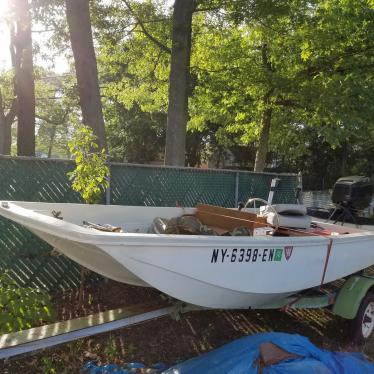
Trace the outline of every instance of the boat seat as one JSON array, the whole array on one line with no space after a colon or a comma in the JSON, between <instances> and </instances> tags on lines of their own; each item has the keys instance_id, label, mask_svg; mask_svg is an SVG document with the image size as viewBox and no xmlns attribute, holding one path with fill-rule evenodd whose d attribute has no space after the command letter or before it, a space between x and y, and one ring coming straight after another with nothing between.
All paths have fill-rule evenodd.
<instances>
[{"instance_id":1,"label":"boat seat","mask_svg":"<svg viewBox=\"0 0 374 374\"><path fill-rule=\"evenodd\" d=\"M270 207L268 206L262 206L260 209L260 215L266 218L267 223L271 225L285 227L303 229L309 229L311 225L311 217L306 214L307 210L304 205L296 204L275 204ZM275 214L274 210L277 212Z\"/></svg>"},{"instance_id":2,"label":"boat seat","mask_svg":"<svg viewBox=\"0 0 374 374\"><path fill-rule=\"evenodd\" d=\"M260 214L262 214L268 212L273 212L274 209L278 214L291 215L296 215L303 216L307 214L307 207L301 204L275 204L270 206L273 208L269 208L269 206L268 205L260 207Z\"/></svg>"}]
</instances>

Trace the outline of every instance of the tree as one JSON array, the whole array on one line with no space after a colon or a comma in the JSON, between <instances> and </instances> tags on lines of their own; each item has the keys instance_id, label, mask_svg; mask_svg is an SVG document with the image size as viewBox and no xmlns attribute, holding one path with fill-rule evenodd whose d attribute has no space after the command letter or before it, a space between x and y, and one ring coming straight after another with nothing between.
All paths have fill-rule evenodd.
<instances>
[{"instance_id":1,"label":"tree","mask_svg":"<svg viewBox=\"0 0 374 374\"><path fill-rule=\"evenodd\" d=\"M143 110L148 110L154 101L164 106L166 82L164 78L165 71L170 71L169 76L166 141L165 150L165 164L172 165L185 165L186 132L188 117L188 98L191 92L189 72L191 45L192 15L195 7L195 1L191 0L185 1L177 0L174 4L174 10L172 20L172 30L171 34L172 48L168 47L170 32L167 28L169 24L168 19L157 6L157 4L146 4L124 1L129 12L131 21L128 26L130 30L125 39L120 41L120 46L115 46L110 42L110 50L120 48L119 58L124 66L124 73L120 84L114 82L110 85L122 86L123 92L117 94L129 106L136 102ZM112 53L104 58L114 63L116 53ZM115 11L123 13L119 6ZM165 27L169 34L163 32ZM139 49L139 45L144 47Z\"/></svg>"},{"instance_id":2,"label":"tree","mask_svg":"<svg viewBox=\"0 0 374 374\"><path fill-rule=\"evenodd\" d=\"M89 126L81 125L76 128L73 136L68 145L75 158L76 168L67 174L72 183L73 190L79 193L86 204L92 204L99 203L102 197L109 185L109 179L110 171L107 162L107 158L105 153L105 149L98 149L97 139L92 130Z\"/></svg>"},{"instance_id":3,"label":"tree","mask_svg":"<svg viewBox=\"0 0 374 374\"><path fill-rule=\"evenodd\" d=\"M188 100L190 89L190 63L191 43L192 15L194 11L194 0L175 0L173 16L172 41L171 63L169 85L169 97L166 138L165 151L165 164L168 165L185 166L186 133L188 118Z\"/></svg>"},{"instance_id":4,"label":"tree","mask_svg":"<svg viewBox=\"0 0 374 374\"><path fill-rule=\"evenodd\" d=\"M15 72L15 93L18 101L17 112L18 123L17 132L17 154L27 156L35 156L35 89L33 71L33 62L32 45L30 8L28 0L15 0L10 2L14 17L14 21L11 26L11 47L12 59Z\"/></svg>"},{"instance_id":5,"label":"tree","mask_svg":"<svg viewBox=\"0 0 374 374\"><path fill-rule=\"evenodd\" d=\"M108 104L104 106L104 115L106 119L108 151L112 159L117 161L135 163L147 163L159 159L164 150L165 140L165 125L166 115L163 113L144 113L136 104L129 110L112 98L108 98Z\"/></svg>"},{"instance_id":6,"label":"tree","mask_svg":"<svg viewBox=\"0 0 374 374\"><path fill-rule=\"evenodd\" d=\"M169 48L171 23L169 15L162 7L150 2L139 3L124 1L113 1L106 8L93 7L93 22L95 22L96 37L100 46L98 57L99 73L102 87L104 115L105 119L109 154L116 160L139 163L149 162L153 160L158 160L164 152L165 144L165 128L167 114L169 66L171 49Z\"/></svg>"},{"instance_id":7,"label":"tree","mask_svg":"<svg viewBox=\"0 0 374 374\"><path fill-rule=\"evenodd\" d=\"M11 135L11 126L16 116L17 112L17 101L14 95L14 78L12 73L8 72L1 75L0 78L2 89L0 89L0 154L10 155L11 151L12 136Z\"/></svg>"},{"instance_id":8,"label":"tree","mask_svg":"<svg viewBox=\"0 0 374 374\"><path fill-rule=\"evenodd\" d=\"M38 131L36 135L36 151L45 154L49 157L70 157L70 151L67 144L70 137L73 132L73 126L80 122L79 104L73 75L68 74L64 75L57 75L52 71L44 69L40 67L36 67L35 71L36 75L35 81L36 85L36 94L37 98L36 117Z\"/></svg>"},{"instance_id":9,"label":"tree","mask_svg":"<svg viewBox=\"0 0 374 374\"><path fill-rule=\"evenodd\" d=\"M372 132L366 130L373 122L373 45L371 36L373 32L372 11L368 0L320 0L312 2L305 0L260 0L252 1L238 0L227 2L211 0L202 2L195 10L192 20L193 45L187 78L189 90L188 113L185 118L189 118L186 151L180 146L178 151L185 153L187 165L198 165L211 154L222 155L230 149L238 166L263 170L270 165L286 170L315 169L323 154L329 163L328 170L370 170L370 162L366 163L355 157L343 157L345 149L364 155L363 138L372 136ZM164 132L163 119L168 111L170 88L173 21L165 1L112 0L111 2L92 2L91 12L95 41L97 47L101 89L105 103L104 114L107 125L109 150L116 158L146 163L158 152ZM313 155L319 142L323 148L320 158ZM59 27L59 35L65 34ZM344 162L337 164L340 157ZM308 164L313 157L316 161Z\"/></svg>"},{"instance_id":10,"label":"tree","mask_svg":"<svg viewBox=\"0 0 374 374\"><path fill-rule=\"evenodd\" d=\"M222 14L206 17L201 35L195 40L192 69L197 77L197 82L191 102L191 128L201 130L211 123L220 124L218 140L230 147L230 135L236 134L235 144L257 143L257 158L254 170L261 171L265 166L265 156L269 157L268 146L270 150L278 148L277 144L288 141L284 134L298 133L300 128L313 127L333 147L337 147L351 134L359 128L364 129L372 119L373 105L367 105L373 101L372 76L370 69L373 65L372 40L373 25L370 8L366 1L347 2L338 0L328 0L312 3L305 1L259 1L255 3L242 1L233 2L229 6L228 16L222 22ZM289 153L293 151L293 145L288 142L288 147L282 150ZM216 33L218 23L222 31ZM302 144L297 142L301 149Z\"/></svg>"},{"instance_id":11,"label":"tree","mask_svg":"<svg viewBox=\"0 0 374 374\"><path fill-rule=\"evenodd\" d=\"M104 124L98 79L98 74L95 53L93 43L89 7L89 0L66 0L66 15L69 28L71 44L74 57L80 103L82 114L84 124L91 127L96 136L99 147L104 149L105 145L105 131Z\"/></svg>"}]
</instances>

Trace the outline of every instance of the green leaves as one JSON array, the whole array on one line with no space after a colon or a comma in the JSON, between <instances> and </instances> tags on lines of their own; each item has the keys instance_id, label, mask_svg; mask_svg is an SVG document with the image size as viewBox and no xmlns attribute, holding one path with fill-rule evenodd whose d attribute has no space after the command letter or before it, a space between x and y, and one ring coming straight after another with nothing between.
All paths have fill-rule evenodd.
<instances>
[{"instance_id":1,"label":"green leaves","mask_svg":"<svg viewBox=\"0 0 374 374\"><path fill-rule=\"evenodd\" d=\"M18 287L8 274L5 273L0 276L0 334L3 334L29 328L41 323L51 322L54 317L54 310L48 294L42 291L28 287Z\"/></svg>"},{"instance_id":2,"label":"green leaves","mask_svg":"<svg viewBox=\"0 0 374 374\"><path fill-rule=\"evenodd\" d=\"M109 185L109 179L110 171L107 163L107 159L105 149L97 152L98 146L96 142L95 143L96 137L89 126L80 125L75 131L71 140L68 144L70 150L73 156L75 156L76 167L74 171L67 174L72 183L72 188L76 191L80 193L84 201L89 204L99 203L103 194Z\"/></svg>"},{"instance_id":3,"label":"green leaves","mask_svg":"<svg viewBox=\"0 0 374 374\"><path fill-rule=\"evenodd\" d=\"M148 1L131 3L135 15L131 13L122 1L112 1L112 8L107 16L109 29L104 29L100 38L102 42L98 56L99 67L100 73L105 80L110 80L102 90L104 96L112 98L129 110L135 106L146 112L166 112L168 100L168 86L170 54L166 52L147 36L139 23L141 21L146 32L165 46L170 47L171 41L170 35L171 27L171 20L162 3ZM124 23L121 29L116 29L117 22ZM111 42L114 38L116 43Z\"/></svg>"}]
</instances>

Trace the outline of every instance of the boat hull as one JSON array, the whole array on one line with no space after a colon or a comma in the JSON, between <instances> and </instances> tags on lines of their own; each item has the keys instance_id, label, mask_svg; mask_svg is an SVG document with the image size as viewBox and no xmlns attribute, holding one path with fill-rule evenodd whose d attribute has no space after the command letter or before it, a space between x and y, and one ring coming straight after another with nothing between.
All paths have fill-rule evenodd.
<instances>
[{"instance_id":1,"label":"boat hull","mask_svg":"<svg viewBox=\"0 0 374 374\"><path fill-rule=\"evenodd\" d=\"M131 272L125 267L113 259L113 258L100 248L94 245L85 243L81 243L62 238L49 234L43 232L39 230L30 229L34 234L42 239L55 248L59 252L88 269L96 272L107 278L120 282L132 285L145 287L149 287L151 286Z\"/></svg>"},{"instance_id":2,"label":"boat hull","mask_svg":"<svg viewBox=\"0 0 374 374\"><path fill-rule=\"evenodd\" d=\"M161 216L170 217L193 212L194 209L130 207L115 207L112 211L110 206L84 207L77 204L24 203L9 203L7 208L0 206L0 214L27 227L38 236L47 241L59 251L78 263L111 279L134 285L154 287L171 296L186 302L204 307L229 309L246 308L256 308L300 291L327 283L356 272L374 263L374 232L355 230L348 234L344 234L341 228L331 225L325 226L343 233L335 236L279 237L268 236L238 237L216 236L191 236L148 234L138 232L126 233L107 233L79 226L77 222L89 215L91 219L106 217L107 221L111 218L124 223L124 227L131 227L129 221L138 220L139 227L146 227L151 221L151 217ZM63 217L74 218L74 222L61 221L45 213L61 209ZM79 213L81 217L75 217Z\"/></svg>"}]
</instances>

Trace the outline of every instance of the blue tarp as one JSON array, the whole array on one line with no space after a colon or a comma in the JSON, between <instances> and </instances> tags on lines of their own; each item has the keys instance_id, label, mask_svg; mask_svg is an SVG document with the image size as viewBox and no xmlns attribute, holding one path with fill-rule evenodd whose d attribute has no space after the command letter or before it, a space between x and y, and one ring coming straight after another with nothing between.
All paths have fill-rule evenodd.
<instances>
[{"instance_id":1,"label":"blue tarp","mask_svg":"<svg viewBox=\"0 0 374 374\"><path fill-rule=\"evenodd\" d=\"M234 341L210 352L176 365L163 372L163 374L258 374L259 371L256 362L259 356L259 347L262 343L271 342L286 351L302 357L295 359L290 359L277 364L265 367L262 372L264 374L374 374L374 365L366 360L364 356L359 353L337 352L332 352L320 349L315 346L305 337L296 334L274 333L264 333L245 337Z\"/></svg>"}]
</instances>

